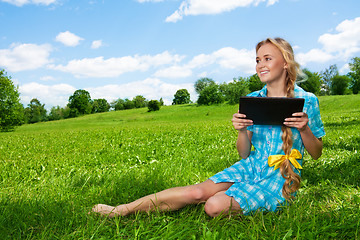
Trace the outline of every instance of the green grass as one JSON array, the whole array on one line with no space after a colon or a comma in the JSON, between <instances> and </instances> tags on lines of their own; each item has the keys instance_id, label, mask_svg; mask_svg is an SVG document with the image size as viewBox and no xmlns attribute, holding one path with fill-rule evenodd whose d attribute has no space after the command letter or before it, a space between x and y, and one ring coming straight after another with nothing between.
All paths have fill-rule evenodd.
<instances>
[{"instance_id":1,"label":"green grass","mask_svg":"<svg viewBox=\"0 0 360 240\"><path fill-rule=\"evenodd\" d=\"M360 194L359 190L360 174L360 95L320 97L321 112L326 132L323 155L319 160L313 160L306 154L304 163L303 184L294 203L275 213L257 213L252 216L234 216L211 218L204 213L202 205L186 207L180 211L145 213L111 219L104 219L87 213L95 203L119 204L171 187L198 183L238 161L235 145L236 135L230 120L237 107L228 105L199 107L192 105L162 107L160 111L147 113L147 108L90 115L74 119L20 126L13 133L0 133L0 239L7 239L360 239Z\"/></svg>"}]
</instances>

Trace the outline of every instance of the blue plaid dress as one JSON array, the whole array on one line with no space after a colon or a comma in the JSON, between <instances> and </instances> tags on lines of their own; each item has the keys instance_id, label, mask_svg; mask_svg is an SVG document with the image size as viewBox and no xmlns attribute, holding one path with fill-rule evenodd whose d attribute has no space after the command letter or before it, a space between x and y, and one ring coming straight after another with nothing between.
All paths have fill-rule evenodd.
<instances>
[{"instance_id":1,"label":"blue plaid dress","mask_svg":"<svg viewBox=\"0 0 360 240\"><path fill-rule=\"evenodd\" d=\"M254 125L246 128L253 133L251 142L255 150L250 153L248 158L240 160L232 166L218 173L209 179L216 183L225 182L235 182L225 193L229 196L233 197L239 204L244 214L249 214L257 210L266 211L276 211L279 206L284 204L285 200L282 194L282 188L285 181L278 168L274 172L273 167L269 167L267 160L270 155L275 155L279 154L283 155L281 135L282 135L281 126L275 125ZM294 93L296 98L304 98L305 100L303 111L308 114L309 120L308 124L315 137L319 138L323 137L325 133L319 110L319 103L317 98L314 94L306 92L301 88L295 85ZM293 138L293 145L292 149L298 149L303 156L304 150L304 146L299 132L296 128L292 128ZM249 94L248 96L267 97L267 91L266 86L262 89ZM302 159L297 161L302 165Z\"/></svg>"}]
</instances>

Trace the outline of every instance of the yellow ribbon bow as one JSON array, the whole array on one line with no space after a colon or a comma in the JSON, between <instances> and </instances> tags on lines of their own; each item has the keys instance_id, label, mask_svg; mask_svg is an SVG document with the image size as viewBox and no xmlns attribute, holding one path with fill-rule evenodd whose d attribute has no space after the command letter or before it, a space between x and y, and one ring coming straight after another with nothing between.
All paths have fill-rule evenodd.
<instances>
[{"instance_id":1,"label":"yellow ribbon bow","mask_svg":"<svg viewBox=\"0 0 360 240\"><path fill-rule=\"evenodd\" d=\"M302 169L301 165L295 160L297 159L301 159L302 157L301 153L296 149L292 149L290 155L272 155L268 157L268 163L270 167L275 166L274 169L275 170L280 167L280 166L284 160L289 159L289 160L293 165L294 167L298 169Z\"/></svg>"}]
</instances>

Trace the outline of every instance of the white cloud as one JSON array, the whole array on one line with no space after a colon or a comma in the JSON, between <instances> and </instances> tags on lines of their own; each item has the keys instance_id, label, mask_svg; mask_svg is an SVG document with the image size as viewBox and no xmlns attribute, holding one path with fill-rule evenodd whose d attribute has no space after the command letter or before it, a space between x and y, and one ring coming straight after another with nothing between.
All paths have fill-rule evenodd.
<instances>
[{"instance_id":1,"label":"white cloud","mask_svg":"<svg viewBox=\"0 0 360 240\"><path fill-rule=\"evenodd\" d=\"M69 97L75 92L76 88L70 85L66 84L46 85L33 82L19 86L19 92L21 93L20 97L22 102L25 106L30 103L31 99L36 98L43 104L44 104L47 109L51 108L53 106L58 106L65 107L68 102Z\"/></svg>"},{"instance_id":2,"label":"white cloud","mask_svg":"<svg viewBox=\"0 0 360 240\"><path fill-rule=\"evenodd\" d=\"M344 64L346 65L342 65L344 66L340 68L339 72L340 74L344 74L344 75L348 73L350 71L350 67L348 63Z\"/></svg>"},{"instance_id":3,"label":"white cloud","mask_svg":"<svg viewBox=\"0 0 360 240\"><path fill-rule=\"evenodd\" d=\"M20 7L26 4L35 4L39 5L39 4L48 6L49 5L57 2L57 0L1 0L2 2L6 2L10 4L16 5L16 6Z\"/></svg>"},{"instance_id":4,"label":"white cloud","mask_svg":"<svg viewBox=\"0 0 360 240\"><path fill-rule=\"evenodd\" d=\"M326 63L334 60L338 60L347 61L357 53L360 52L360 17L350 20L345 20L339 24L336 28L337 33L327 33L320 36L318 40L319 43L322 44L322 48L312 49L306 53L298 53L296 56L297 60L301 65L305 65L309 62Z\"/></svg>"},{"instance_id":5,"label":"white cloud","mask_svg":"<svg viewBox=\"0 0 360 240\"><path fill-rule=\"evenodd\" d=\"M345 20L336 27L336 31L339 33L331 34L329 33L321 35L318 40L323 46L326 51L332 53L341 53L342 56L346 58L360 51L360 17L350 20Z\"/></svg>"},{"instance_id":6,"label":"white cloud","mask_svg":"<svg viewBox=\"0 0 360 240\"><path fill-rule=\"evenodd\" d=\"M216 59L213 54L200 54L196 56L187 64L192 68L204 67L213 64L216 60Z\"/></svg>"},{"instance_id":7,"label":"white cloud","mask_svg":"<svg viewBox=\"0 0 360 240\"><path fill-rule=\"evenodd\" d=\"M256 6L262 2L267 2L268 6L275 4L279 0L184 0L181 4L178 10L176 10L173 14L166 18L166 22L176 22L180 20L185 16L191 15L214 14L219 14L219 13L231 11L239 7L247 7L252 5Z\"/></svg>"},{"instance_id":8,"label":"white cloud","mask_svg":"<svg viewBox=\"0 0 360 240\"><path fill-rule=\"evenodd\" d=\"M123 99L127 98L131 99L137 95L142 95L148 100L158 100L162 97L166 105L171 105L174 95L178 89L187 89L190 94L192 99L195 100L196 93L193 87L193 83L175 84L166 83L156 78L148 78L142 81L131 82L124 84L116 84L101 86L102 87L86 88L86 89L90 94L92 99L105 98L109 102L113 101L120 98Z\"/></svg>"},{"instance_id":9,"label":"white cloud","mask_svg":"<svg viewBox=\"0 0 360 240\"><path fill-rule=\"evenodd\" d=\"M42 67L50 62L49 55L52 50L51 46L47 44L40 45L32 44L12 44L9 49L0 49L0 66L5 68L13 72L21 71L26 70L33 70Z\"/></svg>"},{"instance_id":10,"label":"white cloud","mask_svg":"<svg viewBox=\"0 0 360 240\"><path fill-rule=\"evenodd\" d=\"M158 70L154 75L155 77L166 78L180 78L192 76L193 70L208 67L211 65L216 64L223 68L228 69L235 69L239 71L244 73L251 74L255 73L255 54L254 50L250 50L242 49L239 50L231 47L227 47L217 50L210 54L200 54L194 57L187 63L181 66L177 65Z\"/></svg>"},{"instance_id":11,"label":"white cloud","mask_svg":"<svg viewBox=\"0 0 360 240\"><path fill-rule=\"evenodd\" d=\"M331 60L335 59L335 56L321 49L312 49L306 53L300 53L296 54L296 62L297 60L299 64L305 66L310 62L325 63Z\"/></svg>"},{"instance_id":12,"label":"white cloud","mask_svg":"<svg viewBox=\"0 0 360 240\"><path fill-rule=\"evenodd\" d=\"M176 54L171 54L167 51L156 55L143 55L127 56L115 58L110 58L106 59L103 57L76 59L70 61L65 65L49 65L50 69L71 73L78 78L95 77L108 78L117 77L127 72L146 71L152 67L158 68L152 76L162 78L181 78L193 76L193 70L206 67L213 64L216 64L225 69L235 69L241 72L252 74L255 68L255 53L253 50L239 49L241 50L229 47L224 47L210 54L200 54L194 57L187 63L180 65L178 64L186 57Z\"/></svg>"},{"instance_id":13,"label":"white cloud","mask_svg":"<svg viewBox=\"0 0 360 240\"><path fill-rule=\"evenodd\" d=\"M190 68L183 66L179 66L175 65L167 68L158 70L154 75L155 77L172 78L181 78L188 77L192 75L192 71Z\"/></svg>"},{"instance_id":14,"label":"white cloud","mask_svg":"<svg viewBox=\"0 0 360 240\"><path fill-rule=\"evenodd\" d=\"M97 49L101 47L103 45L102 40L96 40L92 42L91 48L93 49Z\"/></svg>"},{"instance_id":15,"label":"white cloud","mask_svg":"<svg viewBox=\"0 0 360 240\"><path fill-rule=\"evenodd\" d=\"M74 47L78 45L80 42L80 41L84 40L84 39L68 31L64 32L62 32L57 35L56 37L56 41L63 43L66 46Z\"/></svg>"},{"instance_id":16,"label":"white cloud","mask_svg":"<svg viewBox=\"0 0 360 240\"><path fill-rule=\"evenodd\" d=\"M227 48L223 48L213 53L214 56L216 57L217 61L222 67L230 69L237 69L240 71L247 73L254 73L255 69L255 51L253 50L242 49L238 50L234 48L228 47Z\"/></svg>"},{"instance_id":17,"label":"white cloud","mask_svg":"<svg viewBox=\"0 0 360 240\"><path fill-rule=\"evenodd\" d=\"M51 65L50 68L55 70L59 70L64 72L68 72L74 74L77 78L86 77L116 77L126 72L141 71L146 71L151 67L155 67L168 64L173 64L181 61L184 57L177 55L172 55L167 51L163 52L163 53L152 56L148 55L138 56L139 55L114 58L104 59L104 57L88 58L77 60L71 60L66 66L60 65Z\"/></svg>"},{"instance_id":18,"label":"white cloud","mask_svg":"<svg viewBox=\"0 0 360 240\"><path fill-rule=\"evenodd\" d=\"M240 49L240 50L230 47L226 47L218 50L210 54L201 54L194 57L188 64L189 67L194 68L198 68L205 67L214 63L218 64L222 67L228 69L236 69L242 72L249 73L253 73L255 70L255 50Z\"/></svg>"}]
</instances>

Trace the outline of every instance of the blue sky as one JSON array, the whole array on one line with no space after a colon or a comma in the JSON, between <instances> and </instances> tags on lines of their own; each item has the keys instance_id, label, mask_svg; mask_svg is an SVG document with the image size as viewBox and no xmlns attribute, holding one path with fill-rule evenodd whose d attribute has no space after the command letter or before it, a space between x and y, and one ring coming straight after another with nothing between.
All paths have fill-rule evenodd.
<instances>
[{"instance_id":1,"label":"blue sky","mask_svg":"<svg viewBox=\"0 0 360 240\"><path fill-rule=\"evenodd\" d=\"M170 104L177 89L187 88L194 102L197 98L193 86L198 78L209 77L219 83L228 82L240 76L246 77L255 73L255 44L268 37L283 37L293 45L297 60L303 67L315 72L321 72L335 63L342 74L349 72L348 64L353 57L360 56L360 2L356 0L166 0L82 0L75 1L64 0L0 0L0 69L4 69L19 88L22 103L26 106L32 98L38 98L48 109L57 105L64 107L75 90L82 89L89 91L92 99L105 98L110 102L119 98L127 98L131 99L137 95L142 95L149 100L163 98L166 104Z\"/></svg>"}]
</instances>

